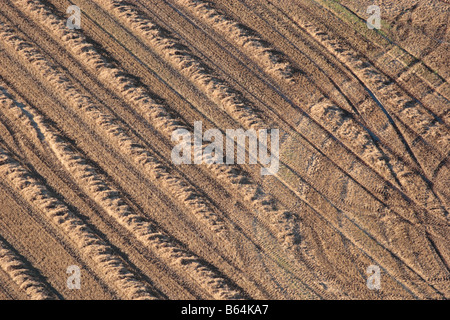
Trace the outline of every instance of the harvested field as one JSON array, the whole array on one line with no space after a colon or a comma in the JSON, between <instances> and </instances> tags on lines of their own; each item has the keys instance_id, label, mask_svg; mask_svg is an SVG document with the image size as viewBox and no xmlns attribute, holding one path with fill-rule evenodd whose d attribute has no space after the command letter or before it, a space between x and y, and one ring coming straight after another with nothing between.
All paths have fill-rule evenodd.
<instances>
[{"instance_id":1,"label":"harvested field","mask_svg":"<svg viewBox=\"0 0 450 320\"><path fill-rule=\"evenodd\" d=\"M345 1L341 0L1 0L0 17L0 299L102 299L199 299L259 299L263 300L338 299L450 299L450 28L450 3L438 0ZM365 21L373 14L366 9L372 5L380 6L380 28L370 29Z\"/></svg>"}]
</instances>

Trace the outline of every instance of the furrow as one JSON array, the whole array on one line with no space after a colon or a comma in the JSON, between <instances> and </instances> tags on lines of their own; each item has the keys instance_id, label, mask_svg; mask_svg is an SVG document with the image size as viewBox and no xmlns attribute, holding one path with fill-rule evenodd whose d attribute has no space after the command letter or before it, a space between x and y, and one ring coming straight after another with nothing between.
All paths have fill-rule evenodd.
<instances>
[{"instance_id":1,"label":"furrow","mask_svg":"<svg viewBox=\"0 0 450 320\"><path fill-rule=\"evenodd\" d=\"M272 75L282 80L289 82L294 82L294 75L295 71L287 57L279 53L275 53L275 50L265 43L259 35L248 27L241 24L216 9L212 3L201 0L175 0L179 5L197 18L211 26L217 32L224 36L230 42L234 44L255 60L267 74Z\"/></svg>"},{"instance_id":2,"label":"furrow","mask_svg":"<svg viewBox=\"0 0 450 320\"><path fill-rule=\"evenodd\" d=\"M118 291L124 299L157 299L148 286L140 281L136 277L128 268L122 260L114 252L114 250L97 235L78 217L63 203L51 194L45 186L35 178L14 159L11 156L6 150L0 148L0 171L11 188L18 193L52 224L68 237L71 241L78 249L85 260L93 262L98 273L103 275L105 281Z\"/></svg>"},{"instance_id":3,"label":"furrow","mask_svg":"<svg viewBox=\"0 0 450 320\"><path fill-rule=\"evenodd\" d=\"M324 125L327 129L339 138L346 144L351 146L353 150L382 176L386 178L392 177L396 180L389 179L391 183L401 188L408 196L428 210L444 217L448 216L439 199L434 193L430 186L418 172L412 170L400 159L393 155L386 152L384 153L378 148L371 137L365 132L358 127L353 119L340 108L334 105L325 99L310 107L310 112L313 118Z\"/></svg>"},{"instance_id":4,"label":"furrow","mask_svg":"<svg viewBox=\"0 0 450 320\"><path fill-rule=\"evenodd\" d=\"M134 212L123 200L118 191L108 185L103 177L97 172L95 168L88 164L81 154L54 132L50 126L46 125L43 119L28 107L22 107L14 105L12 112L21 114L17 120L34 125L30 129L37 128L42 136L43 142L55 155L65 169L88 196L95 202L109 215L133 235L147 248L151 248L160 258L177 269L182 271L186 276L191 277L215 299L233 299L241 297L239 293L230 288L225 280L211 270L197 257L173 244L169 237L157 231L157 228L142 216ZM0 101L5 97L0 96Z\"/></svg>"},{"instance_id":5,"label":"furrow","mask_svg":"<svg viewBox=\"0 0 450 320\"><path fill-rule=\"evenodd\" d=\"M360 38L352 37L348 37L354 41L353 47L363 50L364 54L380 69L387 75L393 78L401 86L407 90L409 95L415 97L419 100L431 111L442 118L448 127L449 119L444 109L448 104L450 99L448 82L434 70L422 60L418 59L409 51L391 39L385 33L387 28L383 26L381 32L374 32L368 29L366 24L366 20L353 11L342 3L334 1L312 0L315 4L330 12L339 19L338 23L355 29ZM365 41L369 42L370 46L359 45ZM340 34L345 37L347 34L341 32Z\"/></svg>"},{"instance_id":6,"label":"furrow","mask_svg":"<svg viewBox=\"0 0 450 320\"><path fill-rule=\"evenodd\" d=\"M133 163L140 168L152 180L188 208L193 216L206 225L219 236L226 238L227 229L221 217L211 208L211 204L192 186L184 179L173 174L170 169L166 166L130 136L126 132L118 123L119 121L112 116L101 112L88 96L80 94L69 78L54 66L30 43L15 35L13 30L4 25L0 25L0 39L9 51L18 55L30 70L34 74L45 83L51 85L62 100L73 109L88 123L111 143L120 152L129 156Z\"/></svg>"},{"instance_id":7,"label":"furrow","mask_svg":"<svg viewBox=\"0 0 450 320\"><path fill-rule=\"evenodd\" d=\"M442 211L440 207L436 207L431 205L428 207L434 210L437 210L439 214L442 214ZM241 119L236 119L232 114L231 114L233 118L235 118L235 120L245 126L245 123L243 123L239 120ZM132 9L128 7L130 11L131 9L133 13L134 12L135 12L136 16L137 15L136 11L133 11ZM145 41L145 40L144 36L142 39ZM126 18L124 21L125 22L127 22ZM146 18L141 18L144 19ZM147 19L146 21L148 21ZM434 200L433 198L432 200Z\"/></svg>"},{"instance_id":8,"label":"furrow","mask_svg":"<svg viewBox=\"0 0 450 320\"><path fill-rule=\"evenodd\" d=\"M12 280L33 300L55 300L56 298L55 294L50 290L48 284L38 277L38 273L16 250L0 236L0 268L9 275Z\"/></svg>"},{"instance_id":9,"label":"furrow","mask_svg":"<svg viewBox=\"0 0 450 320\"><path fill-rule=\"evenodd\" d=\"M156 102L150 93L135 83L131 77L122 70L107 62L105 58L99 54L95 47L87 41L83 35L67 28L61 20L37 0L19 0L15 2L28 13L46 27L54 37L63 41L64 45L73 55L77 59L95 74L107 86L123 97L126 102L138 110L163 136L172 142L172 134L178 130L192 131L182 120L171 115L164 105ZM289 248L293 248L299 241L300 237L296 224L296 217L286 210L278 207L274 203L274 199L264 193L262 189L252 182L249 177L236 166L218 165L207 165L210 171L223 182L231 185L237 193L244 196L244 201L249 202L252 210L256 209L269 227L283 244ZM202 151L207 147L203 144Z\"/></svg>"},{"instance_id":10,"label":"furrow","mask_svg":"<svg viewBox=\"0 0 450 320\"><path fill-rule=\"evenodd\" d=\"M450 134L449 130L418 102L412 99L387 77L381 73L356 52L321 29L302 20L297 16L293 19L314 38L335 55L339 60L350 68L378 97L388 109L391 113L395 114L406 124L425 139L431 145L435 146L443 155L447 155L450 151Z\"/></svg>"},{"instance_id":11,"label":"furrow","mask_svg":"<svg viewBox=\"0 0 450 320\"><path fill-rule=\"evenodd\" d=\"M261 128L261 119L253 110L249 102L245 101L241 95L230 87L225 81L213 74L211 70L207 67L184 46L174 38L165 30L145 17L144 15L133 6L121 0L97 0L94 2L111 14L119 21L129 27L131 31L135 32L147 45L164 59L184 76L194 83L208 98L218 106L243 122L248 126L257 129Z\"/></svg>"},{"instance_id":12,"label":"furrow","mask_svg":"<svg viewBox=\"0 0 450 320\"><path fill-rule=\"evenodd\" d=\"M352 121L353 132L360 132L359 136L364 137L365 141L369 141L368 145L360 146L351 139L348 138L348 134L343 131L345 130L339 130L338 133L344 133L344 137L345 145L360 158L361 158L374 169L386 179L399 188L399 182L395 180L397 173L387 168L391 166L389 162L390 153L379 150L373 140L358 123ZM446 216L446 212L441 206L439 201L427 184L420 175L411 170L407 172L414 172L414 175L418 180L421 189L426 191L427 197L424 197L428 203L418 202L423 206L431 210L435 210L440 216ZM335 124L331 123L330 124L318 122L322 127L326 127L332 134L336 135L335 131L337 130ZM402 192L407 192L409 196L417 201L421 201L425 199L417 200L417 194L409 194L409 192L414 188L410 187L411 190L403 188ZM239 123L245 126L245 124L231 114L229 115ZM409 168L405 163L401 162L404 168ZM403 174L403 167L399 173L399 174ZM374 168L373 164L377 164ZM376 153L371 151L376 150ZM397 157L391 156L395 159Z\"/></svg>"}]
</instances>

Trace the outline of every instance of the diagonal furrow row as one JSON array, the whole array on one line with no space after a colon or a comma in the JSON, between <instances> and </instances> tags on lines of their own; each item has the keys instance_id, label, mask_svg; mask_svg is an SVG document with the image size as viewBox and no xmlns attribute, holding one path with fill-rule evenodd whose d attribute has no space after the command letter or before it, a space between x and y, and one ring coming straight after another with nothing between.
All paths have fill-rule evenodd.
<instances>
[{"instance_id":1,"label":"diagonal furrow row","mask_svg":"<svg viewBox=\"0 0 450 320\"><path fill-rule=\"evenodd\" d=\"M126 6L122 1L122 6L120 7L124 10L118 10L115 15L119 20L123 22L127 25L130 25L132 30L136 32L143 31L137 27L133 30L133 26L136 20L128 17L140 17L138 21L145 21L145 23L149 23L153 26L155 25L148 20L139 15L135 9L129 6ZM152 48L156 46L152 42L154 38L147 39L146 36L147 35L145 31L142 32L142 40L146 42ZM244 123L238 118L232 116L236 121L240 123L245 127L245 123ZM430 204L430 208L433 209L440 210L439 206L433 208ZM113 9L105 5L105 9ZM128 12L129 15L122 14L122 12ZM263 122L260 124L264 126Z\"/></svg>"},{"instance_id":2,"label":"diagonal furrow row","mask_svg":"<svg viewBox=\"0 0 450 320\"><path fill-rule=\"evenodd\" d=\"M36 179L14 159L11 156L7 151L0 149L0 172L4 177L9 186L18 193L63 234L68 237L71 241L78 249L83 257L88 261L92 261L99 274L103 274L106 282L118 291L123 298L128 299L155 299L156 297L151 291L149 287L136 278L123 261L114 253L113 249L96 234L77 216L63 203L52 195L43 184Z\"/></svg>"},{"instance_id":3,"label":"diagonal furrow row","mask_svg":"<svg viewBox=\"0 0 450 320\"><path fill-rule=\"evenodd\" d=\"M139 214L133 212L131 208L123 201L118 191L109 186L95 168L88 164L80 154L74 150L72 146L59 137L50 126L46 125L42 117L37 115L35 111L26 106L20 107L5 95L0 95L1 105L9 105L6 111L31 130L36 129L43 140L41 143L54 153L61 164L85 193L89 197L95 202L109 215L132 234L147 248L149 248L170 265L193 278L198 283L216 299L229 298L236 298L240 295L227 286L226 281L212 271L196 256L178 247L165 235L157 231L156 227Z\"/></svg>"},{"instance_id":4,"label":"diagonal furrow row","mask_svg":"<svg viewBox=\"0 0 450 320\"><path fill-rule=\"evenodd\" d=\"M73 55L77 59L97 76L101 81L124 99L127 103L135 108L165 137L170 141L173 132L182 129L191 132L191 128L186 125L183 120L172 116L164 105L157 103L145 89L135 83L130 76L123 71L109 63L98 52L93 45L88 42L83 35L66 28L63 22L37 0L17 0L16 4L27 10L31 17L39 20L55 38L62 39L64 45ZM295 216L275 204L273 199L258 186L249 177L237 167L225 165L207 164L208 169L219 179L230 186L248 202L252 210L258 210L267 224L282 243L291 248L298 244L300 236L297 229ZM201 151L207 146L203 145Z\"/></svg>"},{"instance_id":5,"label":"diagonal furrow row","mask_svg":"<svg viewBox=\"0 0 450 320\"><path fill-rule=\"evenodd\" d=\"M448 105L450 97L449 83L433 69L422 60L417 59L413 54L388 37L384 32L376 32L367 29L366 20L353 11L342 3L319 0L312 0L313 4L330 12L339 19L339 24L344 24L348 27L355 28L363 40L370 43L369 50L364 50L363 46L357 46L363 41L354 37L354 48L363 49L365 56L369 58L377 67L392 78L407 91L410 96L418 99L431 111L442 118L447 125L449 124L448 119L448 113L444 110ZM296 5L303 5L297 1ZM345 37L345 33L340 34ZM309 14L312 11L307 10Z\"/></svg>"},{"instance_id":6,"label":"diagonal furrow row","mask_svg":"<svg viewBox=\"0 0 450 320\"><path fill-rule=\"evenodd\" d=\"M52 300L56 299L55 294L49 289L49 285L40 279L37 275L37 273L23 257L13 249L9 243L0 236L0 268L9 275L12 280L23 290L24 290L29 297L34 300Z\"/></svg>"},{"instance_id":7,"label":"diagonal furrow row","mask_svg":"<svg viewBox=\"0 0 450 320\"><path fill-rule=\"evenodd\" d=\"M145 41L145 37L141 38L144 40L142 41ZM246 125L241 123L243 122L240 122L241 124L245 126ZM239 119L237 119L235 120L239 122ZM149 46L151 47L150 43ZM424 234L420 235L423 236L423 235ZM130 10L132 10L131 8ZM125 20L124 22L126 22ZM345 132L344 133L345 135Z\"/></svg>"},{"instance_id":8,"label":"diagonal furrow row","mask_svg":"<svg viewBox=\"0 0 450 320\"><path fill-rule=\"evenodd\" d=\"M281 219L279 218L287 219L289 223L293 223L289 221L292 219L289 215L282 214L284 215L280 215L280 218L275 217L277 216L273 216L272 219L275 220L275 221ZM257 192L258 197L255 197L250 193L248 197L249 199L254 198L261 198L258 191L258 194ZM266 207L270 208L268 205L268 203L270 203L270 201L265 201L261 201L261 203L265 205ZM236 181L240 181L240 179L235 179ZM257 190L255 189L253 188L253 190ZM294 225L295 227L295 222ZM242 192L241 193L242 195Z\"/></svg>"},{"instance_id":9,"label":"diagonal furrow row","mask_svg":"<svg viewBox=\"0 0 450 320\"><path fill-rule=\"evenodd\" d=\"M348 147L359 157L383 177L399 188L400 184L397 178L397 174L401 176L412 175L421 192L426 196L417 196L416 187L410 185L402 189L409 197L428 209L436 211L438 215L445 216L446 214L441 205L439 200L421 176L413 170L410 170L408 165L394 155L390 155L388 150L378 150L377 144L373 140L373 139L362 126L344 115L340 120L346 122L346 127L351 129L352 133L358 134L364 140L368 142L365 145L361 146L351 139L349 139L349 133L336 127L336 123L325 123L324 127L330 132L340 138L345 137L342 141ZM399 172L395 172L389 167L393 166L389 163L391 156L394 163L400 163L395 167ZM321 119L316 112L316 122L320 123ZM239 119L230 114L236 121L244 125ZM406 184L406 178L401 181ZM144 35L143 41L147 41ZM313 102L320 103L320 100ZM263 122L261 125L264 126Z\"/></svg>"},{"instance_id":10,"label":"diagonal furrow row","mask_svg":"<svg viewBox=\"0 0 450 320\"><path fill-rule=\"evenodd\" d=\"M26 63L28 68L44 82L52 86L63 101L76 111L80 116L110 142L121 152L129 156L133 163L143 170L151 180L158 182L160 186L189 209L192 214L219 236L224 236L227 232L224 222L212 208L210 203L192 186L182 178L170 173L170 169L157 159L153 155L126 133L113 116L101 112L88 96L80 94L70 80L46 59L35 47L16 36L12 29L0 25L0 39L9 51L16 54Z\"/></svg>"},{"instance_id":11,"label":"diagonal furrow row","mask_svg":"<svg viewBox=\"0 0 450 320\"><path fill-rule=\"evenodd\" d=\"M388 78L359 56L356 52L328 34L324 32L319 28L305 22L297 17L296 22L318 41L321 43L345 64L370 88L376 93L387 108L389 108L390 113L396 114L401 120L426 140L429 144L434 146L441 151L443 155L447 155L450 151L450 134L448 129L443 125L418 102L413 100L399 88L396 84L391 82Z\"/></svg>"},{"instance_id":12,"label":"diagonal furrow row","mask_svg":"<svg viewBox=\"0 0 450 320\"><path fill-rule=\"evenodd\" d=\"M234 44L260 64L267 74L271 74L281 79L293 83L294 69L286 57L280 54L276 54L273 49L265 44L259 35L255 34L246 27L214 8L213 4L202 0L177 0L176 2L181 6L209 25L215 30L227 38L227 40Z\"/></svg>"},{"instance_id":13,"label":"diagonal furrow row","mask_svg":"<svg viewBox=\"0 0 450 320\"><path fill-rule=\"evenodd\" d=\"M420 58L412 56L411 41L401 41L401 46L391 40L402 29L368 30L359 8L332 0L229 0L225 2L210 0L8 0L0 10L0 201L3 205L0 234L0 297L58 298L189 299L353 299L445 299L450 297L449 180L450 131L448 127L450 86L440 75L449 72L439 55L444 47L430 46ZM67 290L65 268L74 264L83 266L83 290ZM368 265L380 266L382 290L369 291L367 279ZM73 4L81 9L81 30L72 29L68 22L77 22L77 9L72 15L65 9ZM229 164L231 142L239 164ZM264 149L270 153L270 170L264 160ZM256 132L256 148L246 136ZM237 141L230 137L230 128L237 129ZM408 0L393 4L395 13ZM432 20L441 26L445 13ZM449 30L435 30L441 37Z\"/></svg>"},{"instance_id":14,"label":"diagonal furrow row","mask_svg":"<svg viewBox=\"0 0 450 320\"><path fill-rule=\"evenodd\" d=\"M219 107L238 118L249 127L256 129L261 129L260 125L261 119L253 111L248 102L243 99L241 95L234 90L223 80L214 75L197 57L193 56L189 49L183 46L173 38L163 29L145 17L135 8L123 1L119 0L100 0L95 2L105 10L109 12L120 21L131 28L130 29L138 34L140 38L167 61L184 76L197 85L200 90Z\"/></svg>"},{"instance_id":15,"label":"diagonal furrow row","mask_svg":"<svg viewBox=\"0 0 450 320\"><path fill-rule=\"evenodd\" d=\"M446 202L447 191L444 184L437 184L433 186L441 197L442 201L429 186L430 183L401 159L383 146L377 144L361 125L354 121L345 112L322 97L317 100L306 102L310 106L307 112L311 113L311 105L318 104L315 113L310 115L322 126L338 138L356 154L360 158L382 176L407 195L417 203L429 210L435 211L439 216L447 216L446 211L442 207L440 201ZM437 167L445 161L445 155L433 156L436 152L427 156L432 158L432 163ZM427 150L423 144L415 145L422 140L413 141L413 148L417 151ZM364 113L371 114L374 104L368 104L364 103ZM354 139L355 135L368 142L360 144ZM327 105L335 111L329 113L324 112L330 108L322 108L323 104ZM435 169L431 168L427 172L431 178ZM445 172L440 166L441 174ZM383 136L386 138L386 131ZM402 179L400 184L399 177Z\"/></svg>"},{"instance_id":16,"label":"diagonal furrow row","mask_svg":"<svg viewBox=\"0 0 450 320\"><path fill-rule=\"evenodd\" d=\"M306 32L299 28L286 12L292 8L283 6L284 11L280 8L274 6L269 3L265 7L253 5L251 8L259 19L265 22L267 27L272 26L274 34L281 36L276 40L286 43L285 50L292 56L299 56L298 62L309 66L303 69L319 88L323 88L325 94L335 103L356 117L366 129L370 130L370 134L376 137L378 144L382 149L387 148L388 152L404 159L413 170L418 170L430 180L434 180L434 171L442 161L443 156L439 154L418 135L408 128L401 126L401 121L394 115L386 115L378 105L371 92L357 77L354 73L339 61L336 57L326 50ZM437 110L443 109L444 104L436 105ZM323 85L329 81L330 85ZM445 187L440 189L445 192Z\"/></svg>"}]
</instances>

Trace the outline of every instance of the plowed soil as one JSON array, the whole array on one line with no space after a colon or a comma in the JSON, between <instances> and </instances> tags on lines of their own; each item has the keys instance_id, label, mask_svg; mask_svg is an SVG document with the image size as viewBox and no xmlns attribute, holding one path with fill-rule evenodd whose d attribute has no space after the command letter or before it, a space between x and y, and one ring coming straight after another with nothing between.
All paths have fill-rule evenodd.
<instances>
[{"instance_id":1,"label":"plowed soil","mask_svg":"<svg viewBox=\"0 0 450 320\"><path fill-rule=\"evenodd\" d=\"M346 1L338 0L0 0L0 299L431 299L450 299L450 64L450 3L437 0ZM261 175L262 164L174 164L171 155L176 144L171 135L181 129L193 132L196 121L201 121L204 129L280 130L279 171L273 175ZM367 28L368 6L379 5L381 12L381 30ZM81 29L69 29L67 8L73 4L81 9ZM68 287L71 265L80 268L80 289ZM380 269L380 288L370 287L373 266Z\"/></svg>"}]
</instances>

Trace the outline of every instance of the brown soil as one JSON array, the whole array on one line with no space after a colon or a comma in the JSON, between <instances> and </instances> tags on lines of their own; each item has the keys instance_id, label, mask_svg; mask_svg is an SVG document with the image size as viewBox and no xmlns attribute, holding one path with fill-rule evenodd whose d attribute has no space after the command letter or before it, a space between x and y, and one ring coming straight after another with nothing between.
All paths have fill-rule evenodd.
<instances>
[{"instance_id":1,"label":"brown soil","mask_svg":"<svg viewBox=\"0 0 450 320\"><path fill-rule=\"evenodd\" d=\"M437 0L341 1L331 0L138 0L9 0L0 5L0 299L450 299L450 102L450 56L449 3ZM262 164L220 164L176 165L171 161L173 131L182 129L192 132L196 121L203 122L203 129L280 129L280 171L272 176L260 176ZM380 5L382 30L366 28L367 6ZM81 30L67 29L67 8L74 3L81 8ZM67 285L67 267L75 265L81 269L81 289L72 291ZM381 289L372 291L367 284L369 266L374 265L381 269Z\"/></svg>"}]
</instances>

